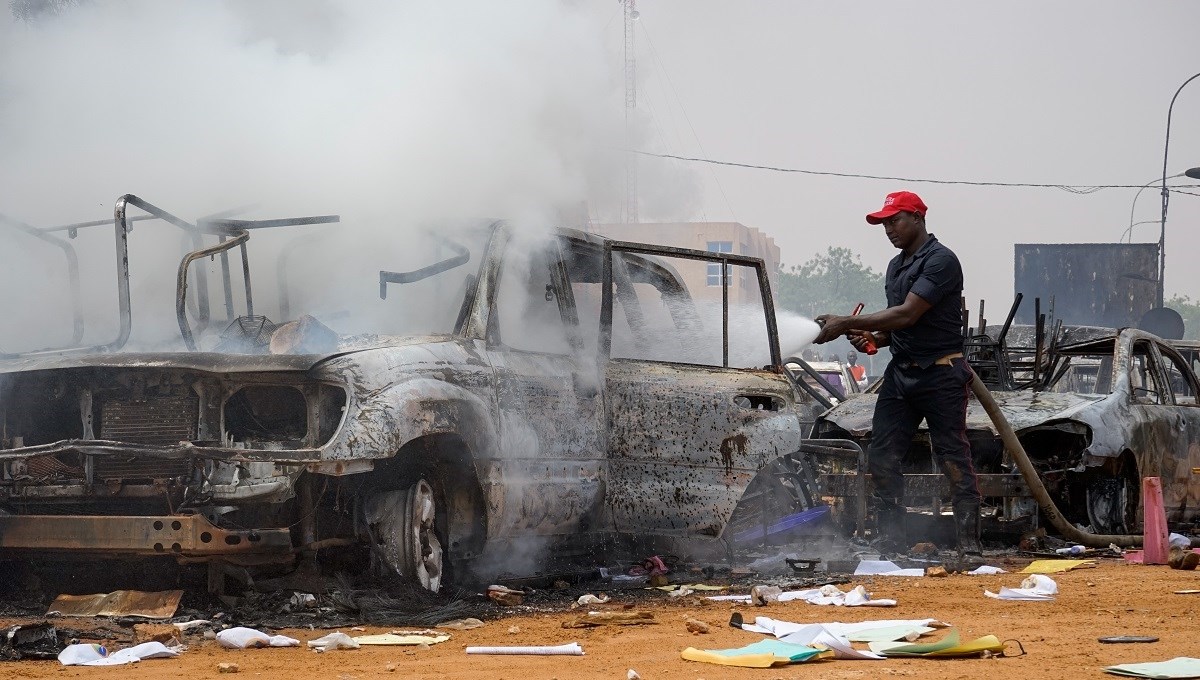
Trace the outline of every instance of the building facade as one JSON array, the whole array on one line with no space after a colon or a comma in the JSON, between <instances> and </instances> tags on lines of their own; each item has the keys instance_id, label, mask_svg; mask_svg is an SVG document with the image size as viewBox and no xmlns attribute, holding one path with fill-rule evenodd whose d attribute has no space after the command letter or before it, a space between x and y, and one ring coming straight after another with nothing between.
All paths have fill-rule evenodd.
<instances>
[{"instance_id":1,"label":"building facade","mask_svg":"<svg viewBox=\"0 0 1200 680\"><path fill-rule=\"evenodd\" d=\"M656 244L719 253L728 253L761 258L765 263L772 290L777 287L777 273L780 263L780 250L772 238L759 230L736 222L682 222L678 223L636 223L591 225L591 231L611 239ZM693 297L698 300L720 301L721 297L721 265L695 261L682 261L675 264ZM761 299L757 282L747 267L729 267L729 300L734 303L756 303Z\"/></svg>"}]
</instances>

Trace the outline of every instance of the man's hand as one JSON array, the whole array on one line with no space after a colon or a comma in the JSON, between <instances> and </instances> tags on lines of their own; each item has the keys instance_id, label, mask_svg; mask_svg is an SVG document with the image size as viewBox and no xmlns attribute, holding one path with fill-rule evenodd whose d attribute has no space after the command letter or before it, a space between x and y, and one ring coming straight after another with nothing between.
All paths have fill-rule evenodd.
<instances>
[{"instance_id":1,"label":"man's hand","mask_svg":"<svg viewBox=\"0 0 1200 680\"><path fill-rule=\"evenodd\" d=\"M869 343L876 348L884 346L881 342L880 334L858 330L851 330L846 333L846 337L858 352L866 352Z\"/></svg>"},{"instance_id":2,"label":"man's hand","mask_svg":"<svg viewBox=\"0 0 1200 680\"><path fill-rule=\"evenodd\" d=\"M822 329L815 341L816 344L823 344L829 342L846 333L850 330L850 324L854 317L840 316L826 314L818 316L815 320Z\"/></svg>"}]
</instances>

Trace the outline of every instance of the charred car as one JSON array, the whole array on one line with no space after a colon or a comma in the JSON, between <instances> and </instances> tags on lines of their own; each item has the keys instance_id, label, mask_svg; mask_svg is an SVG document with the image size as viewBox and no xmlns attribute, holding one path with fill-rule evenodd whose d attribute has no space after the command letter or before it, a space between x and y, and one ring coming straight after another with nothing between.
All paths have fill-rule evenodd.
<instances>
[{"instance_id":1,"label":"charred car","mask_svg":"<svg viewBox=\"0 0 1200 680\"><path fill-rule=\"evenodd\" d=\"M252 293L248 242L283 228L338 221L332 216L286 220L182 219L130 194L118 200L114 220L43 229L3 219L13 237L66 254L68 339L50 348L17 351L6 343L0 362L0 558L31 556L161 557L183 563L207 563L217 590L225 567L276 569L319 558L342 559L357 555L436 591L444 581L534 570L546 554L596 556L621 543L697 553L727 550L730 529L753 515L742 501L758 472L798 451L801 435L794 388L782 368L767 272L759 259L621 242L563 228L532 234L501 221L405 235L404 250L421 253L411 269L377 269L298 266L292 244L280 249L270 320ZM137 347L130 278L133 220L175 228L187 246L172 285L177 333ZM92 339L73 244L59 236L106 224L115 231L118 268L115 337ZM695 297L680 272L712 263L726 271L716 296ZM371 313L357 315L327 289L338 281L354 282ZM753 291L753 305L730 304L733 285ZM224 295L225 318L215 311Z\"/></svg>"},{"instance_id":2,"label":"charred car","mask_svg":"<svg viewBox=\"0 0 1200 680\"><path fill-rule=\"evenodd\" d=\"M1007 323L999 332L967 338L967 356L979 376L984 379L1062 513L1074 524L1090 526L1096 534L1139 534L1141 522L1141 477L1161 477L1168 520L1177 526L1194 525L1200 507L1200 407L1193 358L1157 336L1139 330L1057 326L1052 334L1039 327L1014 328L1025 341L1012 341ZM1038 508L982 406L972 395L967 412L968 437L984 501L984 531L1024 531L1038 523ZM937 516L948 505L949 491L933 455L923 423L904 459L906 499L910 509ZM818 417L813 437L849 438L868 448L877 386L860 397L841 404ZM852 516L863 516L867 489L857 474L865 465L865 458L857 461L826 461L825 491Z\"/></svg>"}]
</instances>

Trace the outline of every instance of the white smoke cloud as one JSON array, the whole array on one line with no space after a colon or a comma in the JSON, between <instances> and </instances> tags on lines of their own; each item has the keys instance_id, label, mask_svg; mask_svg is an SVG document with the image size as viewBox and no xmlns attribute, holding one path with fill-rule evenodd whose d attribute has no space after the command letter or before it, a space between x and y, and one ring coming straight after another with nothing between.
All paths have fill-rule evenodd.
<instances>
[{"instance_id":1,"label":"white smoke cloud","mask_svg":"<svg viewBox=\"0 0 1200 680\"><path fill-rule=\"evenodd\" d=\"M41 226L108 217L116 196L132 192L187 219L235 206L258 205L246 218L340 212L339 248L324 252L369 295L375 290L374 270L404 270L396 254L412 256L411 227L457 217L503 216L520 224L548 225L588 204L597 220L611 219L620 210L624 177L624 121L619 34L601 30L611 8L553 1L424 3L377 0L284 0L166 3L149 0L84 1L24 22L0 11L0 213ZM131 240L135 313L153 307L162 339L173 335L173 270L180 258L179 233L161 223L144 223ZM103 342L99 329L114 324L112 231L98 227L74 241L85 259L83 279L91 295L88 342ZM643 190L653 210L674 216L688 213L694 184L683 179ZM285 235L254 233L251 245L256 292L270 293L274 257L263 250L307 232L294 230ZM61 271L46 271L47 281L26 291L28 300L61 300ZM62 256L46 248L48 268Z\"/></svg>"}]
</instances>

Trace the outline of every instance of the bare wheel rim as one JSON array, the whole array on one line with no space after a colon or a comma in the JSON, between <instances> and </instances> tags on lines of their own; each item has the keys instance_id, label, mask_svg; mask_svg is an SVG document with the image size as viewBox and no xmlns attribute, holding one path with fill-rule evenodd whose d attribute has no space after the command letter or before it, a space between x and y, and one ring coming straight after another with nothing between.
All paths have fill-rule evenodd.
<instances>
[{"instance_id":1,"label":"bare wheel rim","mask_svg":"<svg viewBox=\"0 0 1200 680\"><path fill-rule=\"evenodd\" d=\"M429 591L438 592L441 584L443 551L436 533L436 497L430 484L422 479L407 490L404 503L403 534L401 553L405 575L413 578Z\"/></svg>"}]
</instances>

